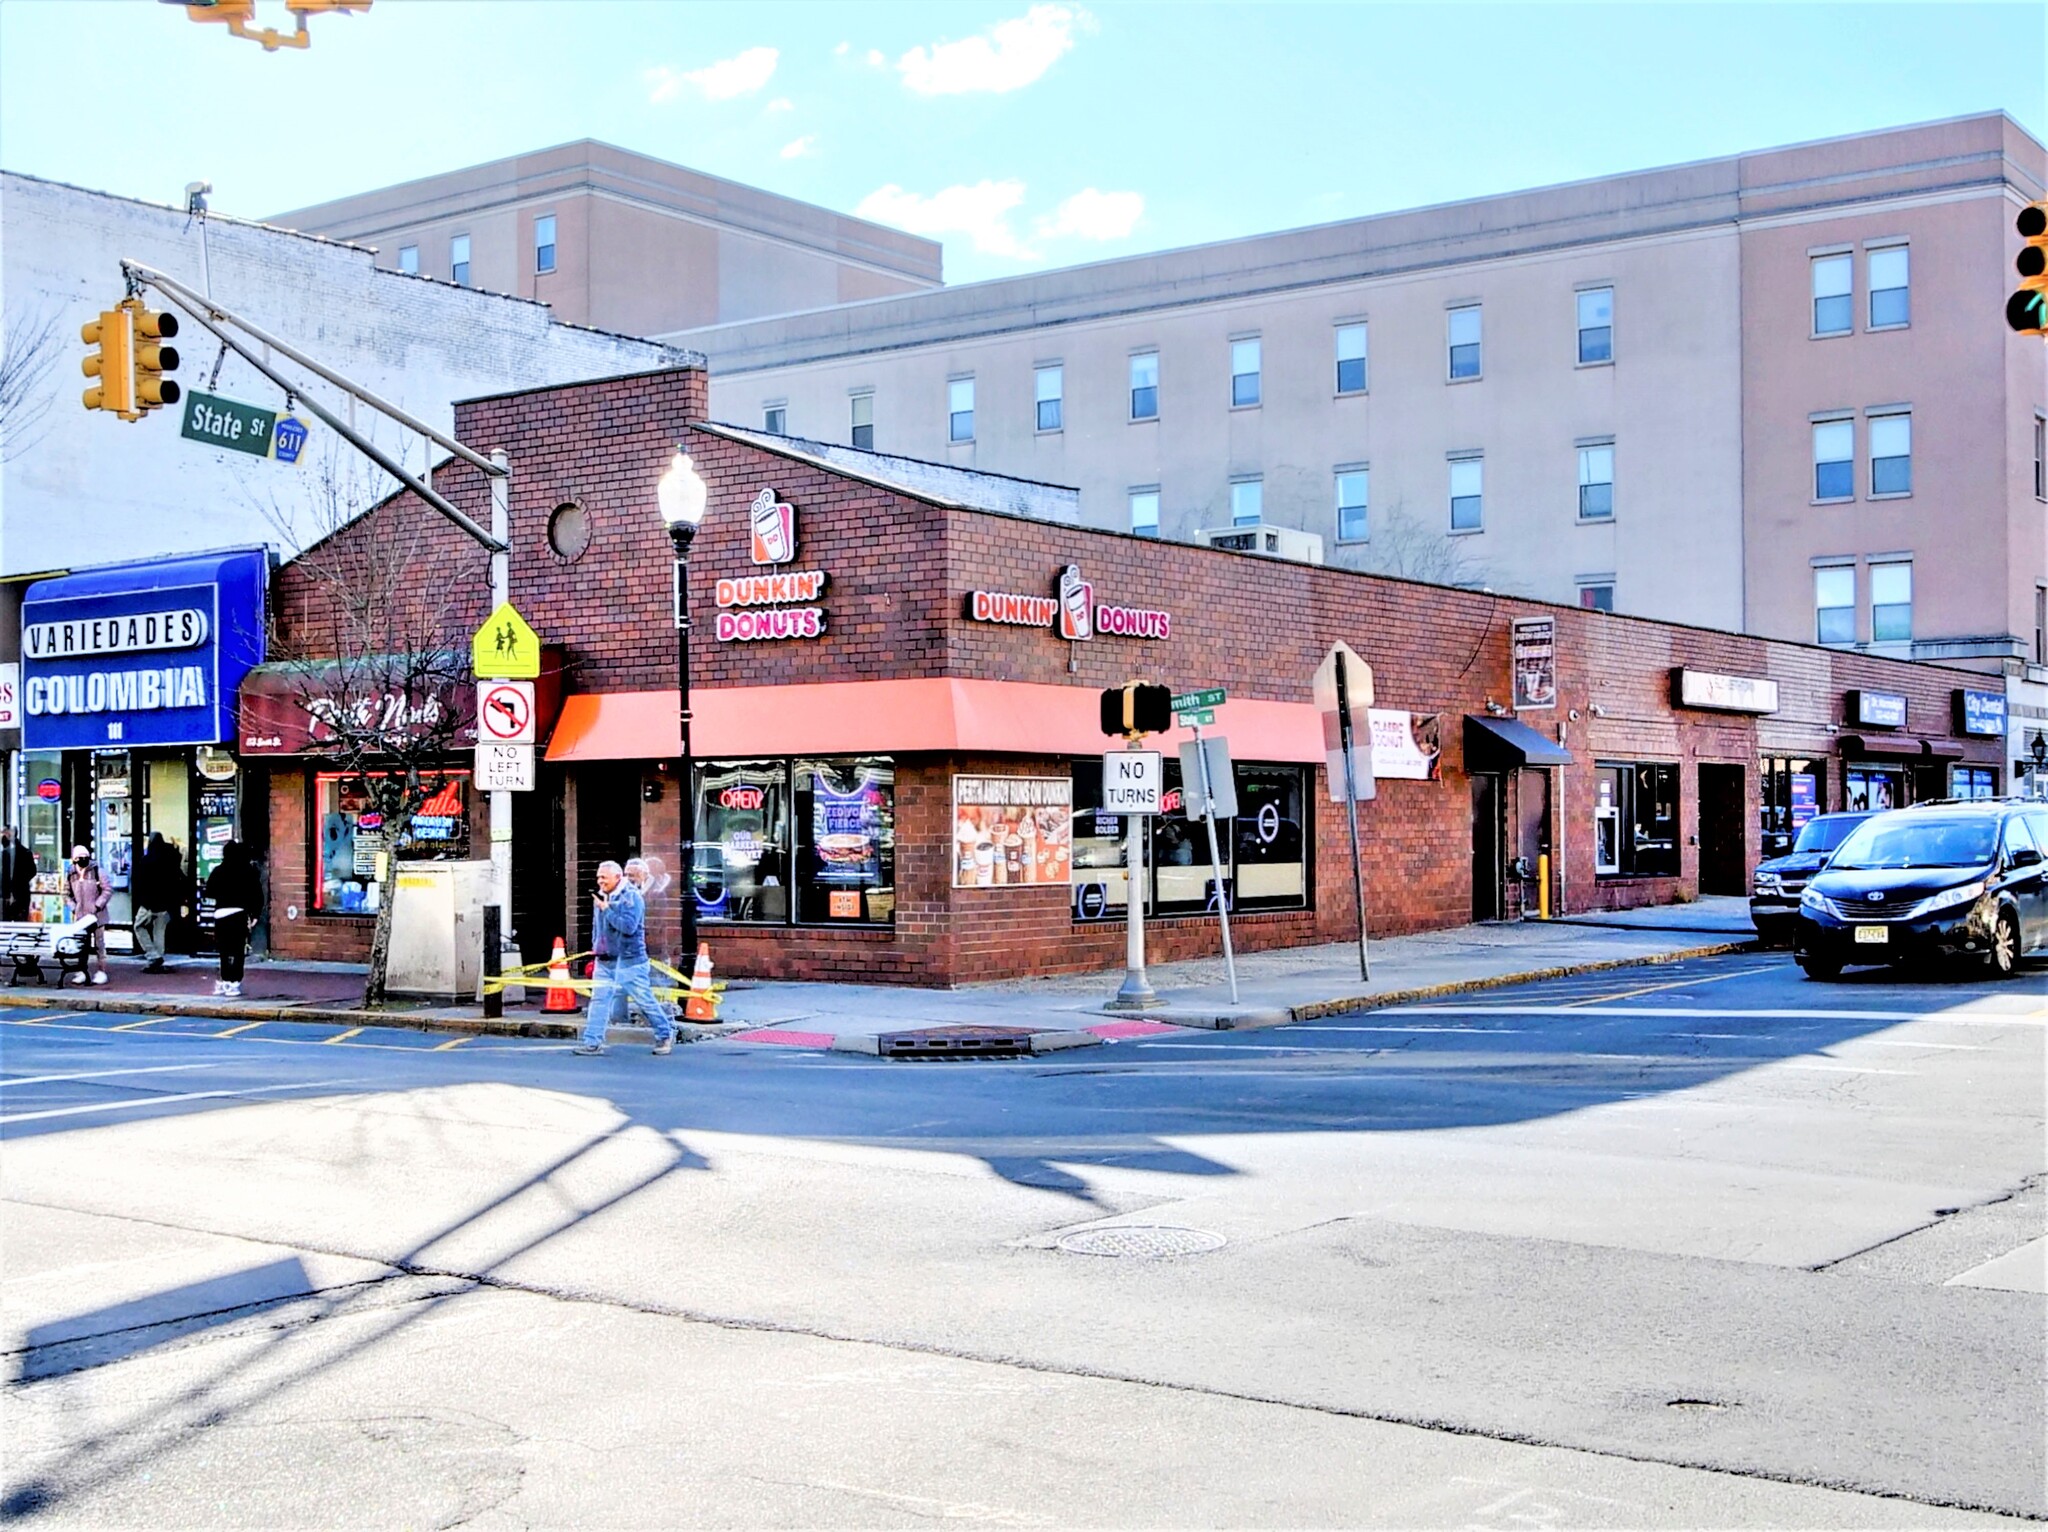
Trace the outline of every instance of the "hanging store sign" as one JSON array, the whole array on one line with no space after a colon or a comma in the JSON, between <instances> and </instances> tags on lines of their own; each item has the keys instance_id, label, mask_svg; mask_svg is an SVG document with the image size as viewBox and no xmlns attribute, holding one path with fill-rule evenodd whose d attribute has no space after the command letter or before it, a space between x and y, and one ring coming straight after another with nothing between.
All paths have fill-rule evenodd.
<instances>
[{"instance_id":1,"label":"hanging store sign","mask_svg":"<svg viewBox=\"0 0 2048 1532\"><path fill-rule=\"evenodd\" d=\"M1954 693L1955 727L1960 734L1977 737L2002 737L2007 731L2006 697L2002 692L1962 688Z\"/></svg>"},{"instance_id":2,"label":"hanging store sign","mask_svg":"<svg viewBox=\"0 0 2048 1532\"><path fill-rule=\"evenodd\" d=\"M1845 694L1845 713L1853 724L1865 727L1906 728L1908 719L1908 699L1906 695L1853 689Z\"/></svg>"},{"instance_id":3,"label":"hanging store sign","mask_svg":"<svg viewBox=\"0 0 2048 1532\"><path fill-rule=\"evenodd\" d=\"M459 657L449 654L422 661L401 656L371 656L358 663L314 662L268 665L251 672L241 688L239 746L242 755L295 755L331 753L338 741L369 743L374 735L396 749L423 738L443 738L452 753L479 743L475 709L479 688L459 678Z\"/></svg>"},{"instance_id":4,"label":"hanging store sign","mask_svg":"<svg viewBox=\"0 0 2048 1532\"><path fill-rule=\"evenodd\" d=\"M1757 714L1775 713L1779 707L1779 684L1771 679L1702 672L1679 667L1673 671L1675 699L1678 706L1697 709Z\"/></svg>"},{"instance_id":5,"label":"hanging store sign","mask_svg":"<svg viewBox=\"0 0 2048 1532\"><path fill-rule=\"evenodd\" d=\"M20 667L17 661L0 663L0 729L13 729L20 727Z\"/></svg>"},{"instance_id":6,"label":"hanging store sign","mask_svg":"<svg viewBox=\"0 0 2048 1532\"><path fill-rule=\"evenodd\" d=\"M1161 640L1171 637L1172 619L1169 611L1095 602L1094 586L1083 578L1078 565L1067 565L1058 578L1054 596L983 590L968 591L963 614L968 620L990 624L1050 629L1059 637L1074 642L1089 640L1099 635Z\"/></svg>"}]
</instances>

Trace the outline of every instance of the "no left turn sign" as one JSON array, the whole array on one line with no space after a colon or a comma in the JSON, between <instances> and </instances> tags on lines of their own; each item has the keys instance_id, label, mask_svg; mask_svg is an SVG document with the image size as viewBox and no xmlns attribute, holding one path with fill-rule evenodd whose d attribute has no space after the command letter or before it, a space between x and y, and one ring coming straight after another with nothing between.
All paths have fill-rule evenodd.
<instances>
[{"instance_id":1,"label":"no left turn sign","mask_svg":"<svg viewBox=\"0 0 2048 1532\"><path fill-rule=\"evenodd\" d=\"M536 743L534 695L534 684L529 681L500 681L480 682L478 689L477 724L479 743L530 745Z\"/></svg>"}]
</instances>

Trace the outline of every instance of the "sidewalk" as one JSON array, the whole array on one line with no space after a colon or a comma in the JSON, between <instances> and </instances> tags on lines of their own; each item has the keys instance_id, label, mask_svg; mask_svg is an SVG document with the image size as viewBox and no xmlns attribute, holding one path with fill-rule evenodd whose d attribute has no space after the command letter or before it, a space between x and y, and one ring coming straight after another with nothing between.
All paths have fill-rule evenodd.
<instances>
[{"instance_id":1,"label":"sidewalk","mask_svg":"<svg viewBox=\"0 0 2048 1532\"><path fill-rule=\"evenodd\" d=\"M1518 982L1733 951L1754 941L1744 900L1710 899L1691 904L1549 922L1475 926L1371 941L1371 980L1361 979L1355 942L1239 955L1239 1000L1233 1005L1221 957L1154 965L1147 974L1162 1004L1136 1013L1107 1009L1122 980L1122 971L993 983L946 991L880 985L738 981L728 990L718 1026L684 1026L684 1038L877 1054L890 1034L945 1027L991 1028L1025 1034L1033 1052L1193 1027L1219 1029L1269 1026ZM239 1001L214 998L212 961L185 958L170 972L145 976L135 960L115 958L107 987L0 987L0 1006L197 1015L247 1021L325 1022L562 1039L578 1035L582 1017L541 1012L538 997L487 1022L479 1006L399 1002L374 1013L359 1006L363 972L359 965L250 962ZM613 1029L622 1042L646 1037L642 1028Z\"/></svg>"}]
</instances>

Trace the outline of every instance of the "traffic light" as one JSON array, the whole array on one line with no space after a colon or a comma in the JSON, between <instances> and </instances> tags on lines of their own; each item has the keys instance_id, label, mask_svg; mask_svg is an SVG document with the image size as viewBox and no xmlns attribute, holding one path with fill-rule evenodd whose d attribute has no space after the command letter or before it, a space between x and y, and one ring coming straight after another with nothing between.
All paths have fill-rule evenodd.
<instances>
[{"instance_id":1,"label":"traffic light","mask_svg":"<svg viewBox=\"0 0 2048 1532\"><path fill-rule=\"evenodd\" d=\"M1108 736L1166 732L1172 727L1171 694L1169 687L1133 681L1118 688L1105 689L1101 694L1101 731Z\"/></svg>"},{"instance_id":2,"label":"traffic light","mask_svg":"<svg viewBox=\"0 0 2048 1532\"><path fill-rule=\"evenodd\" d=\"M148 310L135 300L129 300L133 305L133 355L135 409L144 413L165 405L175 405L182 398L178 383L165 375L179 366L179 354L175 347L160 343L176 336L180 330L175 314Z\"/></svg>"},{"instance_id":3,"label":"traffic light","mask_svg":"<svg viewBox=\"0 0 2048 1532\"><path fill-rule=\"evenodd\" d=\"M83 391L83 402L86 409L112 411L129 420L137 419L134 382L134 342L131 313L124 305L102 313L81 327L81 338L96 350L81 360L82 372L95 383Z\"/></svg>"},{"instance_id":4,"label":"traffic light","mask_svg":"<svg viewBox=\"0 0 2048 1532\"><path fill-rule=\"evenodd\" d=\"M2015 228L2025 241L2014 262L2022 280L2019 287L2009 298L2006 313L2010 329L2023 334L2048 335L2048 202L2036 202L2022 209L2016 217Z\"/></svg>"}]
</instances>

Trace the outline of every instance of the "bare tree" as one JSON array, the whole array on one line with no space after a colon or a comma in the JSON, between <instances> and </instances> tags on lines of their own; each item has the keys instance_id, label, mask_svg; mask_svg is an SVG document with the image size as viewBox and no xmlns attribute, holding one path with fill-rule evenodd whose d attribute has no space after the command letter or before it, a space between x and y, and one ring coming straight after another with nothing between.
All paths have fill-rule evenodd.
<instances>
[{"instance_id":1,"label":"bare tree","mask_svg":"<svg viewBox=\"0 0 2048 1532\"><path fill-rule=\"evenodd\" d=\"M288 565L272 615L271 658L288 669L293 704L307 714L315 754L341 775L341 787L365 805L355 828L358 860L368 836L379 897L363 1002L372 1007L385 1000L398 859L424 807L453 783L451 756L474 743L473 722L464 699L472 684L468 642L475 618L475 592L485 573L451 566L451 544L443 523L403 493L371 507L363 465L329 451L308 494L314 526L281 511L272 516L284 537L305 547Z\"/></svg>"},{"instance_id":2,"label":"bare tree","mask_svg":"<svg viewBox=\"0 0 2048 1532\"><path fill-rule=\"evenodd\" d=\"M41 386L57 354L58 317L40 305L32 310L9 317L0 336L0 462L14 459L40 439L42 424L54 400L53 390Z\"/></svg>"},{"instance_id":3,"label":"bare tree","mask_svg":"<svg viewBox=\"0 0 2048 1532\"><path fill-rule=\"evenodd\" d=\"M1360 566L1364 571L1435 584L1472 588L1484 587L1491 579L1487 564L1469 554L1467 541L1432 529L1406 512L1400 501L1383 510L1374 510L1370 541L1362 547Z\"/></svg>"}]
</instances>

